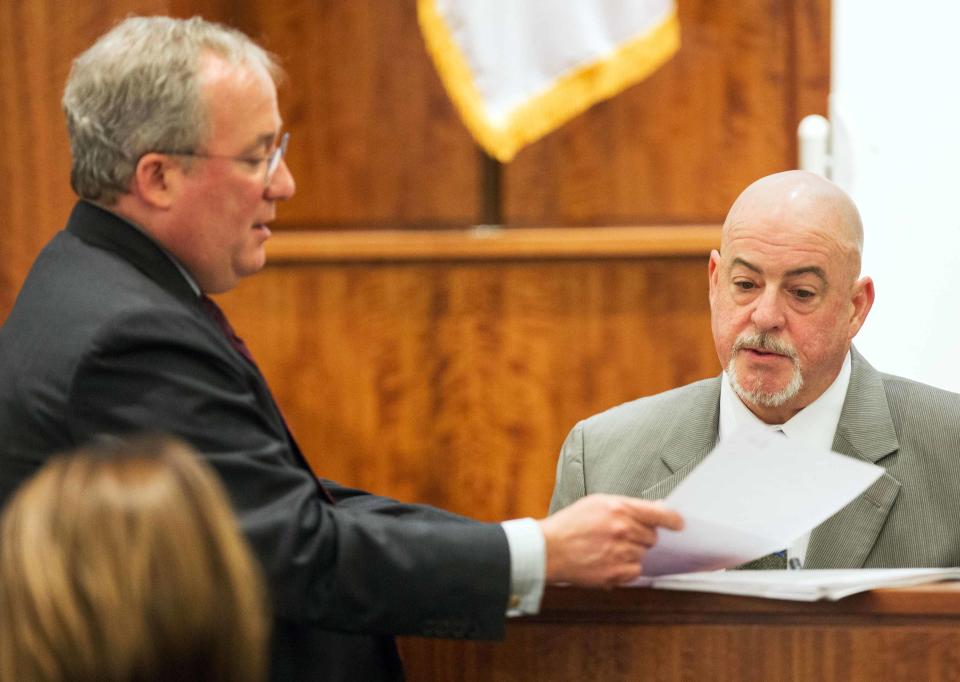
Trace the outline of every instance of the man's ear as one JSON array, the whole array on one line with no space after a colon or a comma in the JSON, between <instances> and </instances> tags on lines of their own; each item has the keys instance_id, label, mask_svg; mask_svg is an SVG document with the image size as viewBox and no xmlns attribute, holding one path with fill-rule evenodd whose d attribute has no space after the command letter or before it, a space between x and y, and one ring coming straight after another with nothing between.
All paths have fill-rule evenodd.
<instances>
[{"instance_id":1,"label":"man's ear","mask_svg":"<svg viewBox=\"0 0 960 682\"><path fill-rule=\"evenodd\" d=\"M854 284L851 297L852 309L850 324L850 340L856 335L862 326L873 304L875 296L874 284L870 277L863 277Z\"/></svg>"},{"instance_id":2,"label":"man's ear","mask_svg":"<svg viewBox=\"0 0 960 682\"><path fill-rule=\"evenodd\" d=\"M711 251L708 265L709 299L712 304L716 294L719 272L720 254L718 250L715 249Z\"/></svg>"},{"instance_id":3,"label":"man's ear","mask_svg":"<svg viewBox=\"0 0 960 682\"><path fill-rule=\"evenodd\" d=\"M131 192L137 196L145 203L157 209L167 209L172 204L181 180L183 169L173 158L167 155L154 152L150 152L140 158L135 169L133 180L131 184Z\"/></svg>"}]
</instances>

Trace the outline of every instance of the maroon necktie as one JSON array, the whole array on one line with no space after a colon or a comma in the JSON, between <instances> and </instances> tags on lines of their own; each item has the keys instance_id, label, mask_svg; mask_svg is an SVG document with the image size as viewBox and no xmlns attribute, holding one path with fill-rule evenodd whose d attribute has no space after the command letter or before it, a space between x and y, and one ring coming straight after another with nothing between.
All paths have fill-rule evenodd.
<instances>
[{"instance_id":1,"label":"maroon necktie","mask_svg":"<svg viewBox=\"0 0 960 682\"><path fill-rule=\"evenodd\" d=\"M239 353L255 367L257 366L248 348L244 342L237 334L220 307L210 298L204 294L200 298L201 307L208 316L215 322L234 349Z\"/></svg>"},{"instance_id":2,"label":"maroon necktie","mask_svg":"<svg viewBox=\"0 0 960 682\"><path fill-rule=\"evenodd\" d=\"M199 300L202 309L208 316L217 325L232 347L248 361L259 373L259 369L248 348L242 339L238 336L221 308L209 297L203 294ZM312 471L307 463L294 439L278 406L275 406L283 424L284 428L291 443L296 457L308 471ZM331 504L335 503L331 494L316 476L313 477L321 493Z\"/></svg>"}]
</instances>

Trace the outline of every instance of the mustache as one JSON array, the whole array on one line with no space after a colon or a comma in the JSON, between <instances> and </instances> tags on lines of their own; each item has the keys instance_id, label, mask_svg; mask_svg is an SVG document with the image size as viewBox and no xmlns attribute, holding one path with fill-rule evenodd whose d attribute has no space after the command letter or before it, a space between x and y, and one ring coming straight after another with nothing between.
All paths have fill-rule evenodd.
<instances>
[{"instance_id":1,"label":"mustache","mask_svg":"<svg viewBox=\"0 0 960 682\"><path fill-rule=\"evenodd\" d=\"M774 353L788 357L796 363L798 360L798 354L794 347L787 342L773 336L766 332L751 334L744 334L737 338L735 342L732 350L734 354L743 349L752 349L765 351Z\"/></svg>"}]
</instances>

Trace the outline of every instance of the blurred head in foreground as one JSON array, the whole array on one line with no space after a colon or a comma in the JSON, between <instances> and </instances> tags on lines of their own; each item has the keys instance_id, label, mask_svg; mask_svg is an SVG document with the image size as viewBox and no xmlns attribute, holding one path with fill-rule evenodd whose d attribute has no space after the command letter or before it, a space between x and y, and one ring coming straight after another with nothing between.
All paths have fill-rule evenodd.
<instances>
[{"instance_id":1,"label":"blurred head in foreground","mask_svg":"<svg viewBox=\"0 0 960 682\"><path fill-rule=\"evenodd\" d=\"M262 585L258 570L234 520L227 498L217 479L188 447L171 439L148 437L84 449L54 458L17 492L0 518L0 680L139 681L158 680L263 680L267 629Z\"/></svg>"}]
</instances>

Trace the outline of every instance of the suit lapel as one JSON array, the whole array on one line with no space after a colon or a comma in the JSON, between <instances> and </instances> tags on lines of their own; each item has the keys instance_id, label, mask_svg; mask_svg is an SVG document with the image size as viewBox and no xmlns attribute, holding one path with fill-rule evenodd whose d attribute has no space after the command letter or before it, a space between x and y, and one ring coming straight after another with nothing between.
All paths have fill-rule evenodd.
<instances>
[{"instance_id":1,"label":"suit lapel","mask_svg":"<svg viewBox=\"0 0 960 682\"><path fill-rule=\"evenodd\" d=\"M213 336L231 356L237 357L241 365L260 379L259 371L238 353L217 323L201 308L199 296L169 255L150 237L125 219L92 203L81 200L75 205L67 224L67 231L88 244L112 253L134 267L186 306L214 332Z\"/></svg>"},{"instance_id":2,"label":"suit lapel","mask_svg":"<svg viewBox=\"0 0 960 682\"><path fill-rule=\"evenodd\" d=\"M664 415L664 422L671 419L676 420L677 425L666 433L658 446L662 462L672 474L646 489L638 492L638 496L647 499L662 499L672 491L715 447L718 439L719 422L720 376L704 383L705 390L696 394L689 407L678 421L675 414Z\"/></svg>"},{"instance_id":3,"label":"suit lapel","mask_svg":"<svg viewBox=\"0 0 960 682\"><path fill-rule=\"evenodd\" d=\"M863 566L880 533L899 492L900 483L886 473L863 493L812 532L805 564L809 568L859 568ZM872 463L876 463L899 449L899 443L891 417L881 376L856 350L852 349L852 368L850 382L832 447L836 452Z\"/></svg>"},{"instance_id":4,"label":"suit lapel","mask_svg":"<svg viewBox=\"0 0 960 682\"><path fill-rule=\"evenodd\" d=\"M82 199L75 205L67 224L66 230L86 243L115 254L133 266L188 307L214 331L213 335L223 346L252 377L259 391L262 405L271 411L275 423L280 424L287 439L295 463L307 470L312 472L271 393L269 386L257 367L239 354L231 345L224 333L200 306L197 294L171 259L150 237L119 216ZM332 497L318 481L318 486L325 497L332 502Z\"/></svg>"},{"instance_id":5,"label":"suit lapel","mask_svg":"<svg viewBox=\"0 0 960 682\"><path fill-rule=\"evenodd\" d=\"M124 219L87 201L80 201L75 205L67 224L66 230L88 244L116 254L185 304L199 311L198 296L174 263L152 239Z\"/></svg>"}]
</instances>

